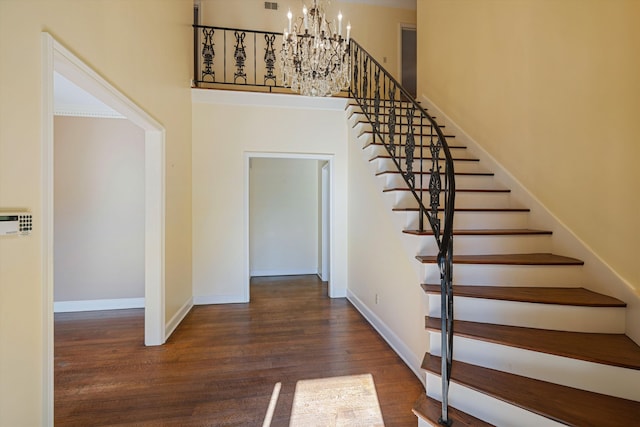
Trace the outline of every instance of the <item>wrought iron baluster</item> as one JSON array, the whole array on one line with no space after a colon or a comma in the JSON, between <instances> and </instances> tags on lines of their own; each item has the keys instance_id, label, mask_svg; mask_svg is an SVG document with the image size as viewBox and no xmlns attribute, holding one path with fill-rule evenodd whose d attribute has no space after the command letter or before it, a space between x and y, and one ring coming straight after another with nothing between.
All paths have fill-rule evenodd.
<instances>
[{"instance_id":1,"label":"wrought iron baluster","mask_svg":"<svg viewBox=\"0 0 640 427\"><path fill-rule=\"evenodd\" d=\"M236 40L234 55L235 60L236 70L234 74L234 83L237 83L238 78L244 79L244 83L247 84L247 77L244 68L245 67L246 55L244 40L246 33L244 32L235 31L234 33Z\"/></svg>"},{"instance_id":2,"label":"wrought iron baluster","mask_svg":"<svg viewBox=\"0 0 640 427\"><path fill-rule=\"evenodd\" d=\"M368 63L369 59L367 55L364 59L363 66L363 89L362 93L363 103L363 109L365 113L368 113L368 98L367 100L368 94Z\"/></svg>"},{"instance_id":3,"label":"wrought iron baluster","mask_svg":"<svg viewBox=\"0 0 640 427\"><path fill-rule=\"evenodd\" d=\"M415 106L412 104L407 110L406 117L407 115L407 131L405 148L406 162L406 171L404 175L405 179L410 185L411 189L415 189L415 175L413 171L413 166L415 146L414 135L415 130L413 126L414 115L415 111Z\"/></svg>"},{"instance_id":4,"label":"wrought iron baluster","mask_svg":"<svg viewBox=\"0 0 640 427\"><path fill-rule=\"evenodd\" d=\"M389 152L394 159L396 156L395 133L396 123L395 100L396 89L395 85L391 85L389 91L390 107L389 112L388 125L389 141L388 148Z\"/></svg>"},{"instance_id":5,"label":"wrought iron baluster","mask_svg":"<svg viewBox=\"0 0 640 427\"><path fill-rule=\"evenodd\" d=\"M202 71L201 76L202 81L206 81L215 82L215 72L213 69L213 64L215 56L214 43L213 39L214 33L214 28L203 28L202 31L203 37L204 39L202 43L202 50L201 52L203 60L204 68ZM206 80L208 76L211 80Z\"/></svg>"},{"instance_id":6,"label":"wrought iron baluster","mask_svg":"<svg viewBox=\"0 0 640 427\"><path fill-rule=\"evenodd\" d=\"M440 242L440 235L441 223L438 214L438 209L440 205L440 195L442 190L441 177L441 166L439 162L440 158L440 142L437 137L434 144L434 139L431 135L430 150L432 161L430 172L429 188L430 198L430 217L429 219L437 241Z\"/></svg>"},{"instance_id":7,"label":"wrought iron baluster","mask_svg":"<svg viewBox=\"0 0 640 427\"><path fill-rule=\"evenodd\" d=\"M266 66L267 73L264 77L264 84L267 85L267 81L272 81L274 86L276 83L276 76L274 73L276 58L275 51L274 47L275 35L271 35L265 34L264 38L265 38L266 45L264 58Z\"/></svg>"},{"instance_id":8,"label":"wrought iron baluster","mask_svg":"<svg viewBox=\"0 0 640 427\"><path fill-rule=\"evenodd\" d=\"M380 133L380 118L379 116L380 112L380 84L379 80L380 76L380 68L377 66L374 75L375 84L374 101L374 129L376 133Z\"/></svg>"},{"instance_id":9,"label":"wrought iron baluster","mask_svg":"<svg viewBox=\"0 0 640 427\"><path fill-rule=\"evenodd\" d=\"M354 98L358 98L359 91L358 82L358 75L359 77L358 68L358 53L359 49L354 45L351 46L354 46L353 51L354 56L353 65L354 63L353 72L353 85L354 89L353 92Z\"/></svg>"}]
</instances>

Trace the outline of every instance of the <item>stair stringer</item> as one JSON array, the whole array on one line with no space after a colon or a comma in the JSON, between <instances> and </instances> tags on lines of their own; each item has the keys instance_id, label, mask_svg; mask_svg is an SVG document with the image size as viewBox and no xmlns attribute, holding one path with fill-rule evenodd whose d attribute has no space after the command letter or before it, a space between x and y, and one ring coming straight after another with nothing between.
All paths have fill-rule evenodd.
<instances>
[{"instance_id":1,"label":"stair stringer","mask_svg":"<svg viewBox=\"0 0 640 427\"><path fill-rule=\"evenodd\" d=\"M627 303L625 322L625 333L635 342L640 345L640 293L599 256L565 224L558 218L533 194L498 161L449 117L433 102L423 94L420 98L421 103L433 114L437 115L439 123L446 126L448 134L456 134L456 143L467 146L469 151L476 157L480 159L480 163L490 170L495 174L495 180L511 190L511 197L520 204L529 208L529 227L552 231L552 251L584 260L583 273L585 280L580 284L585 288L617 298Z\"/></svg>"}]
</instances>

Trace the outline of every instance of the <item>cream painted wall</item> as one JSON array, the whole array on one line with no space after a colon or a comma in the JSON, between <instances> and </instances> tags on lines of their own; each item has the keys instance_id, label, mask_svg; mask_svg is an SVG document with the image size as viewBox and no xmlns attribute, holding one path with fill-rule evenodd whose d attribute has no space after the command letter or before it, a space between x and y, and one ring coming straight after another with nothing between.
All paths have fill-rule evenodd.
<instances>
[{"instance_id":1,"label":"cream painted wall","mask_svg":"<svg viewBox=\"0 0 640 427\"><path fill-rule=\"evenodd\" d=\"M403 243L401 229L394 220L390 205L385 204L380 186L376 185L374 173L362 150L362 146L356 140L357 134L355 130L349 146L349 235L349 292L359 300L358 308L370 311L367 317L369 321L383 331L386 340L392 343L395 349L416 373L420 372L420 363L428 347L428 336L424 328L424 317L427 313L425 297L421 287L420 266L414 259L415 253L411 253Z\"/></svg>"},{"instance_id":2,"label":"cream painted wall","mask_svg":"<svg viewBox=\"0 0 640 427\"><path fill-rule=\"evenodd\" d=\"M428 97L477 141L631 286L640 292L640 264L638 256L640 201L640 143L640 120L636 117L640 107L640 57L637 53L640 42L640 2L633 0L602 1L598 0L418 0L418 92Z\"/></svg>"},{"instance_id":3,"label":"cream painted wall","mask_svg":"<svg viewBox=\"0 0 640 427\"><path fill-rule=\"evenodd\" d=\"M316 274L318 270L319 241L318 236L318 208L319 204L318 181L318 160L266 158L252 158L250 162L249 211L250 276L263 276L305 274Z\"/></svg>"},{"instance_id":4,"label":"cream painted wall","mask_svg":"<svg viewBox=\"0 0 640 427\"><path fill-rule=\"evenodd\" d=\"M98 118L56 116L54 122L54 302L128 298L144 298L144 241L145 235L144 194L144 131L127 120Z\"/></svg>"},{"instance_id":5,"label":"cream painted wall","mask_svg":"<svg viewBox=\"0 0 640 427\"><path fill-rule=\"evenodd\" d=\"M332 156L334 203L332 213L333 228L332 247L334 258L331 274L331 296L346 296L347 281L347 126L344 109L345 101L340 99L314 99L293 95L279 95L218 91L194 90L193 117L193 283L194 304L246 301L245 289L248 283L248 272L247 200L244 194L248 189L248 154L253 153L269 153L276 157L282 157L281 153Z\"/></svg>"},{"instance_id":6,"label":"cream painted wall","mask_svg":"<svg viewBox=\"0 0 640 427\"><path fill-rule=\"evenodd\" d=\"M326 11L328 19L334 19L340 10L343 15L343 30L346 37L346 24L351 21L352 29L351 36L376 58L383 62L384 57L388 60L382 65L397 78L399 65L400 24L416 25L416 10L412 9L334 0L330 4ZM299 0L278 0L278 10L264 9L264 0L246 0L231 2L224 0L201 0L202 13L201 24L207 25L257 30L280 32L288 25L287 12L290 8L295 18L302 15L303 2ZM281 44L281 39L276 41Z\"/></svg>"},{"instance_id":7,"label":"cream painted wall","mask_svg":"<svg viewBox=\"0 0 640 427\"><path fill-rule=\"evenodd\" d=\"M160 122L166 129L166 314L168 320L191 298L191 109L189 85L192 44L192 2L188 0L97 0L89 2L78 0L1 0L0 5L0 158L0 206L30 208L34 215L35 226L32 236L19 239L0 239L0 426L38 426L44 423L43 380L45 352L43 347L45 332L42 267L41 146L41 31L47 31Z\"/></svg>"}]
</instances>

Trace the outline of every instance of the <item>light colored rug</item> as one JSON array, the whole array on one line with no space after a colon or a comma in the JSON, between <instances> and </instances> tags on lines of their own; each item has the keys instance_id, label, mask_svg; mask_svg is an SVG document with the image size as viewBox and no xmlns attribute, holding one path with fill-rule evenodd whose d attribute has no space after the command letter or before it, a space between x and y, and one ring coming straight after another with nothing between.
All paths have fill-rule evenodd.
<instances>
[{"instance_id":1,"label":"light colored rug","mask_svg":"<svg viewBox=\"0 0 640 427\"><path fill-rule=\"evenodd\" d=\"M298 381L296 386L290 423L290 427L383 427L384 425L373 379L369 373L364 375L350 376Z\"/></svg>"}]
</instances>

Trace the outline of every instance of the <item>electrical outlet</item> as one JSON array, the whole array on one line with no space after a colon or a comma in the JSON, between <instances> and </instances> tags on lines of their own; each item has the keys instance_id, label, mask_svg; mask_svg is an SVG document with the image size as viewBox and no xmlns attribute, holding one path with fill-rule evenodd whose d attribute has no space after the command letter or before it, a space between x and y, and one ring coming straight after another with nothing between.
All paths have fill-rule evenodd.
<instances>
[{"instance_id":1,"label":"electrical outlet","mask_svg":"<svg viewBox=\"0 0 640 427\"><path fill-rule=\"evenodd\" d=\"M376 292L375 297L375 304L378 304L379 302L379 296Z\"/></svg>"}]
</instances>

